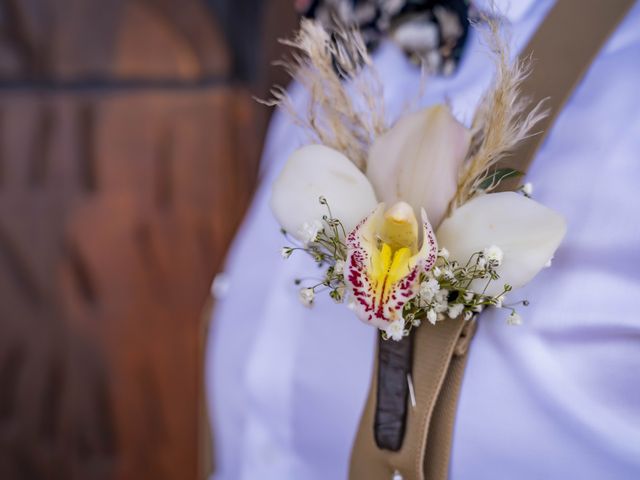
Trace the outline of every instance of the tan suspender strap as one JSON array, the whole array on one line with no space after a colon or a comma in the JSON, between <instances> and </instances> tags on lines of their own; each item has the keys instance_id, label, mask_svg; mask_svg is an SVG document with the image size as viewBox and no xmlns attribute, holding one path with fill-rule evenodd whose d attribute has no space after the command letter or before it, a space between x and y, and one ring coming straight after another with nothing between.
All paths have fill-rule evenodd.
<instances>
[{"instance_id":1,"label":"tan suspender strap","mask_svg":"<svg viewBox=\"0 0 640 480\"><path fill-rule=\"evenodd\" d=\"M378 361L375 365L369 394L360 423L351 457L350 480L392 480L396 472L405 480L447 480L454 422L459 393L466 360L467 347L473 336L475 323L457 319L439 322L434 326L425 323L414 331L412 376L416 404L408 407L403 444L397 452L377 448L374 436L374 421L377 393ZM525 173L562 107L600 49L633 4L633 0L559 0L553 8L521 55L532 56L534 61L532 74L523 82L522 92L533 100L532 106L545 97L550 114L537 128L541 133L526 140L505 163Z\"/></svg>"},{"instance_id":2,"label":"tan suspender strap","mask_svg":"<svg viewBox=\"0 0 640 480\"><path fill-rule=\"evenodd\" d=\"M531 74L522 82L522 92L531 99L533 106L545 98L549 114L533 129L541 133L530 137L519 145L516 152L503 163L526 173L537 152L564 105L602 47L636 0L559 0L549 14L521 54L521 58L531 57L533 61ZM514 179L509 183L512 188L518 180Z\"/></svg>"},{"instance_id":3,"label":"tan suspender strap","mask_svg":"<svg viewBox=\"0 0 640 480\"><path fill-rule=\"evenodd\" d=\"M421 349L414 351L414 362L412 370L416 406L408 409L405 435L402 448L395 452L378 449L374 437L374 420L378 376L374 374L369 396L356 438L355 448L352 454L350 475L351 479L391 480L394 472L399 470L405 479L424 479L423 468L427 443L431 436L426 434L436 409L436 402L451 369L452 361L458 351L463 354L458 357L463 357L467 346L460 340L462 331L475 324L459 319L438 323L436 327L427 323L415 330L414 343ZM463 376L458 361L452 376ZM457 389L460 383L456 385L446 386L446 390ZM452 422L455 415L453 411L447 415ZM377 371L377 360L373 370Z\"/></svg>"}]
</instances>

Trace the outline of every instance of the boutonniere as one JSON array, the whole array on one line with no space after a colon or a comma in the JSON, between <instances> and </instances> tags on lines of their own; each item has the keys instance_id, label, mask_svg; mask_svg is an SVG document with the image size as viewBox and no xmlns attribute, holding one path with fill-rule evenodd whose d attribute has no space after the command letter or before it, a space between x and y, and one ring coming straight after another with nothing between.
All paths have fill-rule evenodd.
<instances>
[{"instance_id":1,"label":"boutonniere","mask_svg":"<svg viewBox=\"0 0 640 480\"><path fill-rule=\"evenodd\" d=\"M296 110L283 90L275 90L275 103L287 110L311 135L310 144L292 153L274 184L270 205L289 242L281 251L285 258L301 251L312 256L322 270L316 281L300 284L300 300L311 307L319 294L326 293L337 302L346 304L360 320L380 330L384 339L400 340L425 321L432 324L461 316L468 320L487 307L506 309L508 323L521 323L517 308L527 301L511 301L511 292L527 283L550 262L565 233L565 222L559 214L531 199L531 186L525 185L514 191L498 191L503 181L521 174L513 169L497 166L507 153L531 133L535 124L545 115L540 104L523 114L528 105L518 94L518 86L527 73L527 64L509 61L509 52L495 24L490 23L488 39L496 60L496 77L480 103L470 129L457 121L446 104L436 105L400 117L389 127L382 106L382 89L358 31L346 30L329 33L317 24L305 19L297 36L288 43L299 51L286 66L309 93L309 106L303 111Z\"/></svg>"}]
</instances>

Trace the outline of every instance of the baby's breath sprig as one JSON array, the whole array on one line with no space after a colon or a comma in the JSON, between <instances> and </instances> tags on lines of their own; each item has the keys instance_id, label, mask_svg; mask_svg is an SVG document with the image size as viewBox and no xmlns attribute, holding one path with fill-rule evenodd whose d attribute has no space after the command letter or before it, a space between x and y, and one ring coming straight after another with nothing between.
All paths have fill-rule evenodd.
<instances>
[{"instance_id":1,"label":"baby's breath sprig","mask_svg":"<svg viewBox=\"0 0 640 480\"><path fill-rule=\"evenodd\" d=\"M403 336L409 335L413 327L418 327L424 319L431 323L461 316L468 320L488 307L502 308L512 311L507 320L510 325L521 325L521 318L512 305L504 305L506 294L513 289L510 285L504 284L501 292L496 295L486 295L489 285L499 280L498 268L502 262L503 252L498 246L491 246L481 251L475 252L464 265L449 258L449 252L444 248L440 249L436 266L429 272L421 274L419 290L416 296L406 304L403 310L404 326ZM517 304L528 305L526 300ZM383 338L389 337L383 332Z\"/></svg>"},{"instance_id":2,"label":"baby's breath sprig","mask_svg":"<svg viewBox=\"0 0 640 480\"><path fill-rule=\"evenodd\" d=\"M332 211L326 198L321 196L318 201L326 208L327 213L323 216L321 221L317 221L303 225L299 236L302 238L302 242L297 241L284 231L285 238L294 245L282 247L281 254L284 259L289 258L294 252L301 251L311 256L318 266L326 269L322 277L318 279L314 279L315 283L309 284L311 279L296 279L296 285L305 285L300 288L299 297L304 306L313 306L316 294L328 290L330 298L339 304L344 301L346 293L346 285L344 281L344 268L347 255L347 250L344 241L346 234L345 228L339 220L333 217Z\"/></svg>"}]
</instances>

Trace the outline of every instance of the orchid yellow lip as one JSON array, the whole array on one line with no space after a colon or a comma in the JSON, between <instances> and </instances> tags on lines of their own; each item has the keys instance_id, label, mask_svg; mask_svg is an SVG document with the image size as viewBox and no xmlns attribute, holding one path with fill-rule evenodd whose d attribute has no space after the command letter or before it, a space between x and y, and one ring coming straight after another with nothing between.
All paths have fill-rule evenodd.
<instances>
[{"instance_id":1,"label":"orchid yellow lip","mask_svg":"<svg viewBox=\"0 0 640 480\"><path fill-rule=\"evenodd\" d=\"M418 223L410 205L404 202L398 202L385 212L385 205L381 204L347 236L347 257L345 277L353 295L355 311L360 319L367 323L383 329L391 322L401 317L404 305L415 296L420 273L431 269L435 263L437 255L437 245L435 236L423 210L422 215L422 246L418 249L419 237Z\"/></svg>"}]
</instances>

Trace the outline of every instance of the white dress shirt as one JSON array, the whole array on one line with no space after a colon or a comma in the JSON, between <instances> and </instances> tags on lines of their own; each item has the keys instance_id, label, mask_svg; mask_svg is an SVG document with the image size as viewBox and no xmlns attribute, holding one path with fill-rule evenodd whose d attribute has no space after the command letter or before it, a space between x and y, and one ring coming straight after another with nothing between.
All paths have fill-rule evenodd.
<instances>
[{"instance_id":1,"label":"white dress shirt","mask_svg":"<svg viewBox=\"0 0 640 480\"><path fill-rule=\"evenodd\" d=\"M518 327L506 325L504 312L492 310L481 314L463 383L455 428L450 473L451 479L640 479L640 319L635 302L640 300L640 5L636 5L602 50L556 122L526 179L534 184L534 199L565 215L569 231L550 268L543 271L526 287L510 297L530 299L531 305L520 310L525 323ZM217 303L208 344L207 383L216 449L217 480L338 480L347 478L350 451L367 393L372 370L376 330L358 321L350 310L322 297L311 310L300 305L294 279L317 267L301 255L283 261L278 252L285 242L267 204L271 183L290 153L307 141L284 114L276 112L269 130L262 166L262 183L229 255L226 270L229 290ZM430 78L421 106L448 101L459 120L468 124L480 97L492 78L493 66L479 35L473 32L458 71L452 78ZM392 44L383 44L374 57L384 85L386 106L391 118L396 118L419 89L419 73ZM525 45L552 5L551 0L512 2L510 17L514 55ZM294 84L291 94L298 103L305 97Z\"/></svg>"}]
</instances>

